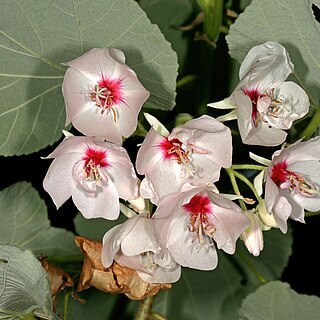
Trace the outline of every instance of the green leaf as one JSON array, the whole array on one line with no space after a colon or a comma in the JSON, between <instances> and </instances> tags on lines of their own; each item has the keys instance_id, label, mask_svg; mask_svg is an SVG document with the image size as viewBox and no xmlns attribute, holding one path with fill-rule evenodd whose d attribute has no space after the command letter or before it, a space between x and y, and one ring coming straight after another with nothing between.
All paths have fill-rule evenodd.
<instances>
[{"instance_id":1,"label":"green leaf","mask_svg":"<svg viewBox=\"0 0 320 320\"><path fill-rule=\"evenodd\" d=\"M193 0L140 0L139 4L144 11L145 11L152 22L157 24L167 40L169 41L177 54L180 68L181 68L185 65L188 53L188 48L190 41L190 39L187 32L177 29L182 26L183 26L192 15L195 1ZM191 35L193 35L192 31Z\"/></svg>"},{"instance_id":2,"label":"green leaf","mask_svg":"<svg viewBox=\"0 0 320 320\"><path fill-rule=\"evenodd\" d=\"M33 314L38 316L42 319L53 319L54 315L52 311L52 307L51 294L49 282L45 271L42 267L40 262L33 255L30 251L24 251L17 247L10 245L0 245L0 319L34 319Z\"/></svg>"},{"instance_id":3,"label":"green leaf","mask_svg":"<svg viewBox=\"0 0 320 320\"><path fill-rule=\"evenodd\" d=\"M317 296L312 296L299 294L292 290L288 284L279 281L275 281L264 285L248 296L244 301L239 312L240 316L240 320L301 320L299 319L308 320L313 320L318 318L320 313L320 300Z\"/></svg>"},{"instance_id":4,"label":"green leaf","mask_svg":"<svg viewBox=\"0 0 320 320\"><path fill-rule=\"evenodd\" d=\"M104 235L108 230L121 223L122 223L128 219L125 216L121 214L117 220L108 220L101 218L89 219L85 219L80 212L74 219L75 229L77 233L81 236L98 241L102 241Z\"/></svg>"},{"instance_id":5,"label":"green leaf","mask_svg":"<svg viewBox=\"0 0 320 320\"><path fill-rule=\"evenodd\" d=\"M1 7L0 57L3 62L0 67L0 155L20 155L35 152L59 139L65 122L65 112L61 89L65 68L60 64L74 59L90 49L97 47L114 47L123 51L127 58L127 64L134 69L143 85L150 91L151 95L144 107L167 110L173 109L175 97L175 87L178 67L176 55L156 25L152 25L144 12L134 0L93 0L89 1L75 0L2 0Z\"/></svg>"},{"instance_id":6,"label":"green leaf","mask_svg":"<svg viewBox=\"0 0 320 320\"><path fill-rule=\"evenodd\" d=\"M261 284L250 268L254 267L259 273L269 280L278 279L287 263L291 250L292 238L291 234L284 235L278 230L272 230L265 233L265 247L261 254L258 258L251 257L246 251L242 243L238 242L237 254L233 256L225 254L220 250L218 253L219 261L217 269L208 272L188 269L183 269L182 278L169 290L161 292L156 299L154 310L165 316L169 319L200 320L232 320L237 319L238 311L242 301L248 294L257 289Z\"/></svg>"},{"instance_id":7,"label":"green leaf","mask_svg":"<svg viewBox=\"0 0 320 320\"><path fill-rule=\"evenodd\" d=\"M294 75L296 82L305 89L309 96L312 104L315 106L320 106L320 45L320 25L315 18L311 7L313 3L320 8L320 0L270 0L266 1L262 0L253 0L252 2L238 18L234 24L230 27L230 33L226 38L228 43L231 56L241 62L249 50L254 46L267 41L273 41L281 43L288 51L295 68Z\"/></svg>"},{"instance_id":8,"label":"green leaf","mask_svg":"<svg viewBox=\"0 0 320 320\"><path fill-rule=\"evenodd\" d=\"M22 248L31 250L37 254L52 255L57 255L62 256L66 255L79 254L79 250L74 243L74 237L73 233L63 229L51 227L47 215L46 205L29 183L21 182L13 185L5 189L0 192L0 243L4 243L13 244Z\"/></svg>"}]
</instances>

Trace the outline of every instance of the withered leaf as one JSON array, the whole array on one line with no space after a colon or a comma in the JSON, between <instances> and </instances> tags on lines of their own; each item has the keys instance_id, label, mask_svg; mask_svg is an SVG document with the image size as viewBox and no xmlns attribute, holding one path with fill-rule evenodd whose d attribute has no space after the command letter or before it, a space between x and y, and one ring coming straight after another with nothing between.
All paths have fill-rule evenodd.
<instances>
[{"instance_id":1,"label":"withered leaf","mask_svg":"<svg viewBox=\"0 0 320 320\"><path fill-rule=\"evenodd\" d=\"M101 262L101 257L102 243L98 241L88 239L77 235L75 238L76 245L80 248L84 255L84 261L82 271L78 285L77 291L82 291L92 286L102 291L115 294L122 293L126 294L131 300L141 300L153 295L157 294L160 289L167 289L171 288L172 284L157 284L144 282L135 270L121 266L115 262L113 264L110 268L104 268Z\"/></svg>"}]
</instances>

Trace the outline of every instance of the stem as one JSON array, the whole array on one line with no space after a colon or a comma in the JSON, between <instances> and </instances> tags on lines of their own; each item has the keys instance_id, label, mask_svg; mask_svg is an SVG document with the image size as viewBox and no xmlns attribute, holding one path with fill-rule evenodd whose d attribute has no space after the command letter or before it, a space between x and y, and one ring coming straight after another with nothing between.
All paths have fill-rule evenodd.
<instances>
[{"instance_id":1,"label":"stem","mask_svg":"<svg viewBox=\"0 0 320 320\"><path fill-rule=\"evenodd\" d=\"M307 140L312 136L315 131L320 125L320 108L317 108L314 113L312 118L308 125L301 134L300 137L300 138L304 138L303 137Z\"/></svg>"},{"instance_id":2,"label":"stem","mask_svg":"<svg viewBox=\"0 0 320 320\"><path fill-rule=\"evenodd\" d=\"M149 296L141 302L141 304L135 316L134 320L147 320L151 319L152 315L152 307L155 297L156 296Z\"/></svg>"},{"instance_id":3,"label":"stem","mask_svg":"<svg viewBox=\"0 0 320 320\"><path fill-rule=\"evenodd\" d=\"M241 180L242 181L251 189L259 203L263 202L262 201L262 198L260 196L257 192L257 191L252 183L243 175L236 171L233 171L234 176Z\"/></svg>"},{"instance_id":4,"label":"stem","mask_svg":"<svg viewBox=\"0 0 320 320\"><path fill-rule=\"evenodd\" d=\"M239 188L237 184L237 182L235 178L234 171L231 169L225 168L226 171L229 176L232 186L236 195L241 195L240 192ZM239 203L242 210L245 211L247 210L247 208L243 200L239 199Z\"/></svg>"},{"instance_id":5,"label":"stem","mask_svg":"<svg viewBox=\"0 0 320 320\"><path fill-rule=\"evenodd\" d=\"M261 171L267 168L267 167L262 165L246 164L234 164L236 165L232 165L231 169L246 170L259 170Z\"/></svg>"},{"instance_id":6,"label":"stem","mask_svg":"<svg viewBox=\"0 0 320 320\"><path fill-rule=\"evenodd\" d=\"M320 211L316 211L318 212L306 212L305 215L306 217L319 216L320 215Z\"/></svg>"},{"instance_id":7,"label":"stem","mask_svg":"<svg viewBox=\"0 0 320 320\"><path fill-rule=\"evenodd\" d=\"M64 297L64 307L63 316L63 320L67 320L68 304L70 292L67 292Z\"/></svg>"},{"instance_id":8,"label":"stem","mask_svg":"<svg viewBox=\"0 0 320 320\"><path fill-rule=\"evenodd\" d=\"M199 70L199 80L197 84L196 99L196 104L197 108L194 112L195 116L200 116L204 114L207 114L208 110L208 106L207 105L211 95L213 74L213 65L215 53L215 48L207 42L201 41L200 55L199 62L200 63Z\"/></svg>"},{"instance_id":9,"label":"stem","mask_svg":"<svg viewBox=\"0 0 320 320\"><path fill-rule=\"evenodd\" d=\"M178 88L182 87L188 84L190 84L198 80L198 76L193 74L189 75L187 75L183 77L177 81L176 86Z\"/></svg>"},{"instance_id":10,"label":"stem","mask_svg":"<svg viewBox=\"0 0 320 320\"><path fill-rule=\"evenodd\" d=\"M261 284L266 284L268 282L266 278L258 272L258 271L255 267L253 263L239 250L238 249L237 253L242 260L248 267L253 273Z\"/></svg>"}]
</instances>

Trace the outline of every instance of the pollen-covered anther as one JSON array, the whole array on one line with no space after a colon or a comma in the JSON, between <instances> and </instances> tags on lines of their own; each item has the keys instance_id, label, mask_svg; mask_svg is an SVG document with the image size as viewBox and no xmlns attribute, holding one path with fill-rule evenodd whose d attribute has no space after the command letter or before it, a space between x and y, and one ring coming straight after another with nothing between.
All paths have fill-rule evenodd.
<instances>
[{"instance_id":1,"label":"pollen-covered anther","mask_svg":"<svg viewBox=\"0 0 320 320\"><path fill-rule=\"evenodd\" d=\"M103 150L96 150L92 148L88 147L88 148L85 155L83 159L85 162L83 169L83 174L86 180L91 182L95 182L99 184L102 179L101 172L101 168L104 167L108 166L107 157L107 153Z\"/></svg>"},{"instance_id":2,"label":"pollen-covered anther","mask_svg":"<svg viewBox=\"0 0 320 320\"><path fill-rule=\"evenodd\" d=\"M105 87L100 87L99 85L95 85L95 89L90 94L91 101L95 102L97 106L101 108L101 114L103 114L108 107L112 106L113 102L113 97L112 92Z\"/></svg>"},{"instance_id":3,"label":"pollen-covered anther","mask_svg":"<svg viewBox=\"0 0 320 320\"><path fill-rule=\"evenodd\" d=\"M90 159L88 163L85 166L84 170L84 174L87 180L92 181L99 182L102 180L101 176L99 172L100 165L97 165Z\"/></svg>"},{"instance_id":4,"label":"pollen-covered anther","mask_svg":"<svg viewBox=\"0 0 320 320\"><path fill-rule=\"evenodd\" d=\"M213 235L216 229L214 225L209 221L209 215L211 214L211 210L210 206L211 202L209 198L205 196L196 195L191 199L189 203L184 205L183 207L190 215L188 226L190 232L196 233L193 240L197 240L201 246L213 246Z\"/></svg>"},{"instance_id":5,"label":"pollen-covered anther","mask_svg":"<svg viewBox=\"0 0 320 320\"><path fill-rule=\"evenodd\" d=\"M301 175L293 174L289 174L289 179L291 183L290 190L297 192L306 197L310 197L311 198L316 196L320 194L319 189L319 187L309 182Z\"/></svg>"}]
</instances>

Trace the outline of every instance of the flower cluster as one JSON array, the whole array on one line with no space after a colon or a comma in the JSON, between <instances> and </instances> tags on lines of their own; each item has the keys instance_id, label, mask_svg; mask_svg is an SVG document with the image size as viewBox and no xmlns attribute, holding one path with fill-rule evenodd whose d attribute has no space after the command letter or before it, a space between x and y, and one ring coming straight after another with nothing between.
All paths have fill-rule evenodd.
<instances>
[{"instance_id":1,"label":"flower cluster","mask_svg":"<svg viewBox=\"0 0 320 320\"><path fill-rule=\"evenodd\" d=\"M307 94L296 83L284 81L293 70L293 65L285 48L278 43L268 42L251 49L241 65L239 83L230 97L222 102L212 103L211 107L235 109L227 115L216 119L208 115L203 115L174 128L170 131L150 114L144 114L151 127L139 149L134 167L126 150L122 146L122 139L131 136L137 127L137 119L144 102L148 99L149 93L142 85L134 71L125 64L125 56L120 50L109 48L92 50L66 64L68 68L63 83L63 93L66 105L67 121L85 136L67 135L60 145L47 157L54 159L44 180L43 187L51 196L58 209L71 196L75 205L85 218L101 217L111 220L118 218L121 206L120 199L128 201L126 211L129 219L107 231L102 240L101 262L106 269L116 261L119 265L136 270L143 281L150 283L172 283L180 278L181 266L203 270L214 270L218 263L218 248L231 255L235 252L237 239L241 239L252 254L257 256L263 248L262 231L274 226L286 233L288 217L304 223L304 210L315 211L320 210L320 139L315 138L305 142L301 141L275 152L271 161L264 160L261 174L256 178L254 191L257 195L258 204L255 209L247 210L245 204L255 202L240 195L227 195L219 193L215 183L219 182L221 167L232 175L232 137L230 129L220 121L237 118L239 130L243 143L252 145L275 146L284 142L287 135L285 131L291 127L293 121L308 114L309 102ZM235 198L240 200L241 207L234 203ZM149 211L148 207L155 207L154 213Z\"/></svg>"}]
</instances>

